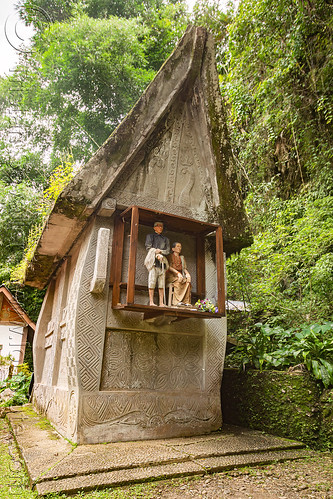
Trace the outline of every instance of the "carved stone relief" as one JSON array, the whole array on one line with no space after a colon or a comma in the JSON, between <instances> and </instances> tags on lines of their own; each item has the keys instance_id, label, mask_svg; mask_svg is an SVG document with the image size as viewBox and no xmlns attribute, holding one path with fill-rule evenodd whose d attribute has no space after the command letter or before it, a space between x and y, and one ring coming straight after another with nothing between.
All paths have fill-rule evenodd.
<instances>
[{"instance_id":1,"label":"carved stone relief","mask_svg":"<svg viewBox=\"0 0 333 499\"><path fill-rule=\"evenodd\" d=\"M212 189L210 176L206 165L212 163L210 147L206 147L204 156L202 152L202 143L199 142L201 121L205 119L203 113L199 112L194 116L190 113L191 101L191 95L187 103L175 106L167 121L161 125L159 133L149 141L146 147L146 154L141 153L139 162L137 158L126 170L127 175L120 178L110 191L110 195L117 198L118 205L131 205L135 204L188 217L195 217L203 220L207 220L207 207L212 207ZM197 93L198 107L201 111L202 105L201 93ZM194 119L199 119L200 123L195 123Z\"/></svg>"},{"instance_id":2,"label":"carved stone relief","mask_svg":"<svg viewBox=\"0 0 333 499\"><path fill-rule=\"evenodd\" d=\"M178 160L179 148L183 127L183 113L180 113L179 118L175 121L172 132L172 136L170 146L170 152L168 165L167 170L167 176L165 196L164 198L167 203L174 204L174 198L176 182L176 176L178 165Z\"/></svg>"},{"instance_id":3,"label":"carved stone relief","mask_svg":"<svg viewBox=\"0 0 333 499\"><path fill-rule=\"evenodd\" d=\"M205 212L205 206L211 204L211 199L205 195L209 192L210 179L205 173L205 167L204 163L208 158L203 159L200 154L198 140L195 131L195 127L188 110L188 104L186 104L184 112L184 123L182 136L179 149L179 157L176 181L174 196L174 200L176 204L197 209L202 212Z\"/></svg>"},{"instance_id":4,"label":"carved stone relief","mask_svg":"<svg viewBox=\"0 0 333 499\"><path fill-rule=\"evenodd\" d=\"M208 432L218 428L221 423L221 412L219 407L220 403L219 397L210 397L194 394L190 396L178 395L173 395L165 393L157 394L153 392L146 393L144 398L140 392L132 393L113 392L96 396L84 396L83 401L82 431L85 435L85 439L89 442L89 438L99 442L98 438L105 438L109 441L116 441L120 438L124 440L130 440L140 435L140 438L157 438L167 432L176 435L190 435L193 427L200 428L202 432Z\"/></svg>"},{"instance_id":5,"label":"carved stone relief","mask_svg":"<svg viewBox=\"0 0 333 499\"><path fill-rule=\"evenodd\" d=\"M60 323L60 355L59 362L58 375L55 383L57 387L67 388L68 384L67 369L66 357L67 359L67 341L68 343L67 334L68 310L66 306L63 310L62 319Z\"/></svg>"},{"instance_id":6,"label":"carved stone relief","mask_svg":"<svg viewBox=\"0 0 333 499\"><path fill-rule=\"evenodd\" d=\"M69 405L68 394L67 390L63 390L53 387L39 384L34 386L34 406L36 407L37 411L47 416L60 433L67 435L67 428Z\"/></svg>"},{"instance_id":7,"label":"carved stone relief","mask_svg":"<svg viewBox=\"0 0 333 499\"><path fill-rule=\"evenodd\" d=\"M177 335L149 333L114 331L107 331L103 361L101 385L101 390L153 390L172 391L201 390L203 385L202 378L202 360L203 354L202 347L203 339L199 336Z\"/></svg>"},{"instance_id":8,"label":"carved stone relief","mask_svg":"<svg viewBox=\"0 0 333 499\"><path fill-rule=\"evenodd\" d=\"M68 400L68 421L67 426L68 430L68 434L70 438L74 439L77 434L78 428L78 399L76 393L77 392L73 389L70 393Z\"/></svg>"},{"instance_id":9,"label":"carved stone relief","mask_svg":"<svg viewBox=\"0 0 333 499\"><path fill-rule=\"evenodd\" d=\"M52 315L52 309L54 294L55 283L52 281L49 286L46 293L37 323L33 345L34 366L35 376L35 383L41 383L43 379L47 380L47 371L45 367L45 358L48 349L45 348L45 343L46 339L45 334L47 331L49 322L51 321Z\"/></svg>"},{"instance_id":10,"label":"carved stone relief","mask_svg":"<svg viewBox=\"0 0 333 499\"><path fill-rule=\"evenodd\" d=\"M205 385L205 389L209 392L215 392L220 387L222 376L226 345L227 333L227 318L222 318L220 319L206 320L207 335L206 336L206 349L207 355L205 361L206 380ZM216 267L210 252L206 246L206 296L216 304L217 298Z\"/></svg>"},{"instance_id":11,"label":"carved stone relief","mask_svg":"<svg viewBox=\"0 0 333 499\"><path fill-rule=\"evenodd\" d=\"M163 199L164 187L165 176L164 172L166 168L170 149L170 138L169 134L166 134L158 145L153 148L148 157L148 163L147 174L144 185L143 193L150 198L155 199Z\"/></svg>"},{"instance_id":12,"label":"carved stone relief","mask_svg":"<svg viewBox=\"0 0 333 499\"><path fill-rule=\"evenodd\" d=\"M81 275L83 271L84 263L88 246L89 239L87 236L82 245L77 259L73 264L74 270L70 279L68 297L66 307L66 340L65 338L66 345L61 348L66 349L66 361L67 381L67 385L70 389L78 386L77 371L77 363L76 340L75 334L76 332L76 318L78 303L78 298L80 285Z\"/></svg>"},{"instance_id":13,"label":"carved stone relief","mask_svg":"<svg viewBox=\"0 0 333 499\"><path fill-rule=\"evenodd\" d=\"M113 226L109 218L98 218L95 222L89 241L88 251L84 260L77 300L78 300L76 335L76 342L79 374L80 378L80 384L83 390L87 391L98 390L99 386L105 329L108 289L106 285L103 292L97 295L90 293L90 285L94 270L97 240L98 230L103 227Z\"/></svg>"}]
</instances>

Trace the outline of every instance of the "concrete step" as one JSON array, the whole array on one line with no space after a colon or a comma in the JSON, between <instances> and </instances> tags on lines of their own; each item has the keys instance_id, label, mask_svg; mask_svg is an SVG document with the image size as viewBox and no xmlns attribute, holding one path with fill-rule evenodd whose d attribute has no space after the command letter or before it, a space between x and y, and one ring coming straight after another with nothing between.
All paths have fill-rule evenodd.
<instances>
[{"instance_id":1,"label":"concrete step","mask_svg":"<svg viewBox=\"0 0 333 499\"><path fill-rule=\"evenodd\" d=\"M256 453L251 453L228 456L213 457L179 463L164 464L103 472L66 478L49 480L36 484L35 488L40 495L45 495L52 492L59 492L74 493L80 491L85 491L96 489L110 488L144 482L170 479L178 477L197 475L204 475L217 472L225 471L239 467L252 466L272 463L272 462L304 458L309 456L309 451L302 449L291 450L267 451Z\"/></svg>"},{"instance_id":2,"label":"concrete step","mask_svg":"<svg viewBox=\"0 0 333 499\"><path fill-rule=\"evenodd\" d=\"M179 438L74 446L59 435L45 419L37 415L29 406L12 408L7 417L29 474L31 485L42 495L52 492L62 492L73 493L79 490L87 490L96 488L113 487L128 484L183 476L202 475L241 466L250 466L284 460L304 458L310 454L302 443L266 434L262 432L229 425L224 425L220 431L207 435Z\"/></svg>"}]
</instances>

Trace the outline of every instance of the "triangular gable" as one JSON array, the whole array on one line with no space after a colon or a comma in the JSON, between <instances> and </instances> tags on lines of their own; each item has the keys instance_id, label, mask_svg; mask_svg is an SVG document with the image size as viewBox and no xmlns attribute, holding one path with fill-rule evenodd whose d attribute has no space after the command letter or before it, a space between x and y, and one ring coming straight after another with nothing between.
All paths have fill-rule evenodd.
<instances>
[{"instance_id":1,"label":"triangular gable","mask_svg":"<svg viewBox=\"0 0 333 499\"><path fill-rule=\"evenodd\" d=\"M15 323L25 325L29 325L35 331L35 324L30 319L9 290L2 284L0 287L0 323Z\"/></svg>"},{"instance_id":2,"label":"triangular gable","mask_svg":"<svg viewBox=\"0 0 333 499\"><path fill-rule=\"evenodd\" d=\"M26 275L26 283L38 287L44 287L72 246L93 213L97 213L104 198L113 198L118 206L122 207L136 204L196 218L200 220L220 223L224 230L224 245L228 254L250 243L248 226L233 166L232 153L227 134L224 110L219 88L212 37L201 27L189 27L176 48L132 110L118 127L60 195L50 216Z\"/></svg>"},{"instance_id":3,"label":"triangular gable","mask_svg":"<svg viewBox=\"0 0 333 499\"><path fill-rule=\"evenodd\" d=\"M193 119L191 107L192 92L182 106L173 106L167 117L152 135L145 148L145 154L137 156L118 177L108 194L112 198L117 199L117 203L124 206L132 204L168 211L192 218L202 219L207 207L218 206L219 198L212 152L207 142L202 141L202 130L198 130L199 124L204 121L197 116ZM197 106L196 114L202 114L201 106ZM200 98L198 94L197 98L200 103Z\"/></svg>"}]
</instances>

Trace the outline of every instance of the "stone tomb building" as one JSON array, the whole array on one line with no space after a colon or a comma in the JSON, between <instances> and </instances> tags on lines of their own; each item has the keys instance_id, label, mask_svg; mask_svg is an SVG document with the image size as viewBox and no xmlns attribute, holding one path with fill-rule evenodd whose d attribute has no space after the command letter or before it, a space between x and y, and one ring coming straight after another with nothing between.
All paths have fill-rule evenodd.
<instances>
[{"instance_id":1,"label":"stone tomb building","mask_svg":"<svg viewBox=\"0 0 333 499\"><path fill-rule=\"evenodd\" d=\"M195 435L211 432L221 426L220 388L226 341L223 252L230 253L249 243L248 227L237 185L226 127L223 103L220 95L212 37L202 28L189 27L177 47L132 110L104 144L68 185L56 202L26 274L26 283L41 288L48 286L38 322L34 344L35 382L33 401L37 410L45 414L61 434L78 444ZM218 304L219 312L215 314L171 307L148 307L147 271L143 264L146 253L144 242L156 219L165 223L164 234L172 241L181 241L193 283L192 301L206 297Z\"/></svg>"}]
</instances>

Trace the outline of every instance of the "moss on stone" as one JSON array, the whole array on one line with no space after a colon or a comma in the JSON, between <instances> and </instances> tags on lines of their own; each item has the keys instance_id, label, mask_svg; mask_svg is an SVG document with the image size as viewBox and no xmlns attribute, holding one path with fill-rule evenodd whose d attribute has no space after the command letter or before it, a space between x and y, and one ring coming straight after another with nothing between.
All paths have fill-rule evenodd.
<instances>
[{"instance_id":1,"label":"moss on stone","mask_svg":"<svg viewBox=\"0 0 333 499\"><path fill-rule=\"evenodd\" d=\"M86 206L90 203L86 200L82 201L79 203L74 199L70 199L69 196L66 198L61 196L57 202L54 209L54 213L59 213L63 215L69 219L86 220L88 216L84 213Z\"/></svg>"},{"instance_id":2,"label":"moss on stone","mask_svg":"<svg viewBox=\"0 0 333 499\"><path fill-rule=\"evenodd\" d=\"M47 418L41 418L35 425L40 428L40 429L45 430L48 432L48 437L52 440L57 440L60 438Z\"/></svg>"},{"instance_id":3,"label":"moss on stone","mask_svg":"<svg viewBox=\"0 0 333 499\"><path fill-rule=\"evenodd\" d=\"M27 404L20 407L21 412L24 412L27 416L34 417L38 417L38 415L34 409L33 408L31 404Z\"/></svg>"},{"instance_id":4,"label":"moss on stone","mask_svg":"<svg viewBox=\"0 0 333 499\"><path fill-rule=\"evenodd\" d=\"M333 450L333 389L328 389L323 391L320 398L321 416L321 423L320 434L319 439L325 443L325 448L328 448L329 450Z\"/></svg>"},{"instance_id":5,"label":"moss on stone","mask_svg":"<svg viewBox=\"0 0 333 499\"><path fill-rule=\"evenodd\" d=\"M241 372L231 369L226 369L223 376L222 389L222 407L223 419L225 423L233 424L262 430L277 435L302 441L313 448L322 449L330 448L329 442L333 435L332 424L333 413L332 402L329 402L331 395L322 400L319 386L308 373L292 373L277 371L251 371Z\"/></svg>"}]
</instances>

